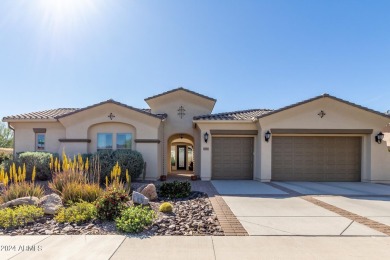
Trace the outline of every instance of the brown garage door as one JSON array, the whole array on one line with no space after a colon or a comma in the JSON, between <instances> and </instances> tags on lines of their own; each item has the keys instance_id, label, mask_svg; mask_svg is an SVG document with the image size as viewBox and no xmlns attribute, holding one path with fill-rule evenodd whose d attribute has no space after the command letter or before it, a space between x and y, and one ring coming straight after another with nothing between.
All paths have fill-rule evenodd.
<instances>
[{"instance_id":1,"label":"brown garage door","mask_svg":"<svg viewBox=\"0 0 390 260\"><path fill-rule=\"evenodd\" d=\"M253 179L253 138L249 137L212 137L212 179Z\"/></svg>"},{"instance_id":2,"label":"brown garage door","mask_svg":"<svg viewBox=\"0 0 390 260\"><path fill-rule=\"evenodd\" d=\"M361 181L361 137L308 137L274 136L272 140L272 180L285 181Z\"/></svg>"}]
</instances>

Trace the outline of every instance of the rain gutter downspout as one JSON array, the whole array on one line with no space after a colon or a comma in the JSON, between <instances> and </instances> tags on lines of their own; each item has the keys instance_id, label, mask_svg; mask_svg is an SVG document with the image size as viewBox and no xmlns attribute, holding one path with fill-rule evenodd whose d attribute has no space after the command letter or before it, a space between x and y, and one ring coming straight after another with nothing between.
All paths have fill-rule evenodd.
<instances>
[{"instance_id":1,"label":"rain gutter downspout","mask_svg":"<svg viewBox=\"0 0 390 260\"><path fill-rule=\"evenodd\" d=\"M13 156L14 160L16 158L15 143L15 129L11 126L9 122L8 123L8 128L12 130L13 132Z\"/></svg>"}]
</instances>

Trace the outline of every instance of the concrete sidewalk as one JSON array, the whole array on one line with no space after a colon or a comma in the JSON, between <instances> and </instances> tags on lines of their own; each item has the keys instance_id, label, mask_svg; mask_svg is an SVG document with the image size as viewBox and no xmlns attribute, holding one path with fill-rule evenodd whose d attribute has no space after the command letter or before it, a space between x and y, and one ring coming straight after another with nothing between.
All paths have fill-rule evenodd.
<instances>
[{"instance_id":1,"label":"concrete sidewalk","mask_svg":"<svg viewBox=\"0 0 390 260\"><path fill-rule=\"evenodd\" d=\"M293 236L233 237L185 237L173 236L142 238L132 238L120 235L116 236L0 236L0 259L121 259L227 259L334 259L389 259L390 237L315 237Z\"/></svg>"}]
</instances>

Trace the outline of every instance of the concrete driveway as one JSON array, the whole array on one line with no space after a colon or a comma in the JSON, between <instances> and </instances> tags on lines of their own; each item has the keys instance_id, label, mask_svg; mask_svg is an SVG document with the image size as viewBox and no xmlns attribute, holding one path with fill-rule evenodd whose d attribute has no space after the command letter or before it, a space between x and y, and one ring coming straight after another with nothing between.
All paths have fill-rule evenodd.
<instances>
[{"instance_id":1,"label":"concrete driveway","mask_svg":"<svg viewBox=\"0 0 390 260\"><path fill-rule=\"evenodd\" d=\"M253 181L211 181L249 235L294 235L317 236L386 236L385 234L336 213L330 210L312 203L303 198L309 194L314 198L334 206L390 226L390 186L366 183L325 183L303 182L276 182L275 185Z\"/></svg>"},{"instance_id":2,"label":"concrete driveway","mask_svg":"<svg viewBox=\"0 0 390 260\"><path fill-rule=\"evenodd\" d=\"M274 182L274 183L287 188L306 195L349 195L356 196L354 195L365 196L386 196L390 195L390 185L376 184L372 183L352 182Z\"/></svg>"}]
</instances>

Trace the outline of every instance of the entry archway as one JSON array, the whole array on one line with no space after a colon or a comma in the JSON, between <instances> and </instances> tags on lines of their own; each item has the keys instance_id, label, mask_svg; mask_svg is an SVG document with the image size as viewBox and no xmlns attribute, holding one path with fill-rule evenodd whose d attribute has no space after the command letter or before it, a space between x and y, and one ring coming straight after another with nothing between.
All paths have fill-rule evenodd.
<instances>
[{"instance_id":1,"label":"entry archway","mask_svg":"<svg viewBox=\"0 0 390 260\"><path fill-rule=\"evenodd\" d=\"M166 161L168 176L175 176L177 177L182 176L186 176L190 177L193 173L195 164L194 139L191 135L183 133L177 133L169 137L167 143L167 156Z\"/></svg>"}]
</instances>

